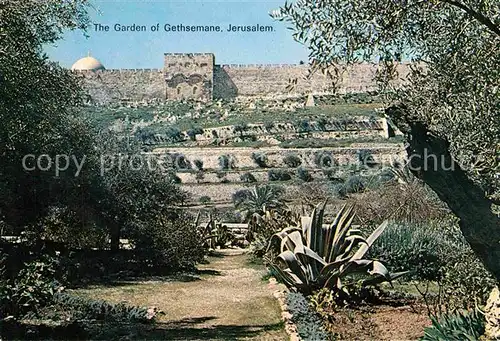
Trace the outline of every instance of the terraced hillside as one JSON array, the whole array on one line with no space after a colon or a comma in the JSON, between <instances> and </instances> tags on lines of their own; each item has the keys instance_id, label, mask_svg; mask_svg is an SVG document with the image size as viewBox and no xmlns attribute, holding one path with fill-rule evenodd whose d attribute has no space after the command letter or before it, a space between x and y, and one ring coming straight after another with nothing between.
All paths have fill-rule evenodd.
<instances>
[{"instance_id":1,"label":"terraced hillside","mask_svg":"<svg viewBox=\"0 0 500 341\"><path fill-rule=\"evenodd\" d=\"M91 107L85 113L104 129L110 129L124 137L136 139L141 142L148 156L156 158L192 196L187 205L198 205L225 206L230 205L234 193L246 187L270 182L283 187L287 192L293 192L303 184L313 182L332 189L354 177L367 180L379 175L385 166L397 162L401 163L404 158L402 139L397 130L383 115L383 108L375 95L358 94L341 97L310 97L274 99L239 98L230 102L214 102L206 104L188 101L159 103L155 105L128 104L112 107Z\"/></svg>"}]
</instances>

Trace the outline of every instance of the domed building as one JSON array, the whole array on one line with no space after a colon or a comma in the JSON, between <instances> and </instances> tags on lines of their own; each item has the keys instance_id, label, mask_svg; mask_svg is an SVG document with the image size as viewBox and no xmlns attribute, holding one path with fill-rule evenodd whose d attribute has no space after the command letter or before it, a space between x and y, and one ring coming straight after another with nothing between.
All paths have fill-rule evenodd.
<instances>
[{"instance_id":1,"label":"domed building","mask_svg":"<svg viewBox=\"0 0 500 341\"><path fill-rule=\"evenodd\" d=\"M100 61L93 57L89 55L89 56L80 59L76 62L75 62L71 68L71 70L76 71L92 71L105 70L104 66Z\"/></svg>"}]
</instances>

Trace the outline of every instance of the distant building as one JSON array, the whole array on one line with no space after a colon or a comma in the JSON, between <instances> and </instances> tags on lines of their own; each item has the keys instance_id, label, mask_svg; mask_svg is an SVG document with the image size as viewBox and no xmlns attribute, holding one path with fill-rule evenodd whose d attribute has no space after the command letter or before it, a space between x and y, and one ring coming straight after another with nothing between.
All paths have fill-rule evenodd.
<instances>
[{"instance_id":1,"label":"distant building","mask_svg":"<svg viewBox=\"0 0 500 341\"><path fill-rule=\"evenodd\" d=\"M71 70L76 71L92 71L105 70L104 66L100 61L93 57L89 54L88 56L80 59L72 65Z\"/></svg>"}]
</instances>

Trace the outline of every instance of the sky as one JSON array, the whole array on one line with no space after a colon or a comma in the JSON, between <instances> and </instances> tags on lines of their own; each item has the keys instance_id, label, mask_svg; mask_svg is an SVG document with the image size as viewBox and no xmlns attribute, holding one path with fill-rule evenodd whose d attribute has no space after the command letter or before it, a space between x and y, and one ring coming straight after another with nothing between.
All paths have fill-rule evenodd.
<instances>
[{"instance_id":1,"label":"sky","mask_svg":"<svg viewBox=\"0 0 500 341\"><path fill-rule=\"evenodd\" d=\"M96 31L93 24L88 31L88 38L80 31L69 32L54 46L50 46L45 49L50 59L57 61L64 67L70 67L77 60L90 54L101 61L107 69L132 68L163 68L163 53L215 53L215 64L294 64L308 60L307 48L293 40L291 30L287 29L286 23L273 20L269 15L270 11L277 9L284 4L284 0L253 1L243 0L238 1L216 0L133 0L93 0L94 9L89 12L92 22L110 26L108 31ZM164 24L179 25L220 25L224 32L164 32ZM273 32L226 32L227 28L230 24L234 26L258 25L273 25ZM116 32L114 28L115 24L129 26L133 24L146 26L147 32ZM160 30L155 32L151 31L151 27L159 24Z\"/></svg>"}]
</instances>

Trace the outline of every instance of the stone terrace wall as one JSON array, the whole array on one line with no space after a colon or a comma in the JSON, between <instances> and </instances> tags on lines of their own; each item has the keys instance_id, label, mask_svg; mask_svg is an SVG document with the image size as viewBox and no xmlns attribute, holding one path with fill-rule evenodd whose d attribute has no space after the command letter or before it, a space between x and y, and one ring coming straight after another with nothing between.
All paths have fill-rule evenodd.
<instances>
[{"instance_id":1,"label":"stone terrace wall","mask_svg":"<svg viewBox=\"0 0 500 341\"><path fill-rule=\"evenodd\" d=\"M121 101L125 99L129 99L133 101L152 100L164 100L166 88L163 69L111 69L96 72L88 71L78 72L84 79L84 89L88 95L92 98L92 101L98 104L104 104Z\"/></svg>"},{"instance_id":2,"label":"stone terrace wall","mask_svg":"<svg viewBox=\"0 0 500 341\"><path fill-rule=\"evenodd\" d=\"M288 93L286 88L291 79L297 79L297 84L295 89L292 93L304 94L305 93L325 93L330 91L331 85L331 81L320 72L316 72L310 79L304 79L308 73L309 65L223 65L215 67L214 74L214 97L225 98L239 96L247 96L284 95ZM371 64L359 64L350 68L343 77L343 83L339 92L349 93L354 92L364 92L376 90L376 85L373 79L378 67ZM407 75L409 71L409 64L398 64L398 74L400 79L404 79Z\"/></svg>"}]
</instances>

